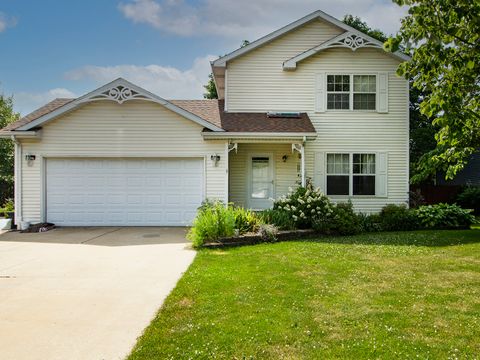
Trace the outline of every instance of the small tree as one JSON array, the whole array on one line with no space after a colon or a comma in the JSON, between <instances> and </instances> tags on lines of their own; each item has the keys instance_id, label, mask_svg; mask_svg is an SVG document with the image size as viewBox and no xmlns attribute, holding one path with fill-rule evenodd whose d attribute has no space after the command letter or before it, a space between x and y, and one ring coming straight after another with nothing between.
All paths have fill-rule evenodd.
<instances>
[{"instance_id":1,"label":"small tree","mask_svg":"<svg viewBox=\"0 0 480 360\"><path fill-rule=\"evenodd\" d=\"M13 197L14 167L14 147L13 142L9 139L0 139L0 206L9 198ZM19 114L14 112L13 107L13 101L11 97L6 97L0 93L0 129L15 121L19 118Z\"/></svg>"}]
</instances>

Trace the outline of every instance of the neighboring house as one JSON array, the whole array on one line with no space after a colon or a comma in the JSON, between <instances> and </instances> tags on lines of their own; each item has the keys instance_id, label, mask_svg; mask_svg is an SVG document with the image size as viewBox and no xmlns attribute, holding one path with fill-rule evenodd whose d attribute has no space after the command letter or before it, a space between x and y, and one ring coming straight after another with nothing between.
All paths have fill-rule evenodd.
<instances>
[{"instance_id":1,"label":"neighboring house","mask_svg":"<svg viewBox=\"0 0 480 360\"><path fill-rule=\"evenodd\" d=\"M435 180L435 185L446 186L480 186L480 150L475 153L469 158L467 163L464 168L456 175L454 179L450 180L445 180L445 173L438 173Z\"/></svg>"},{"instance_id":2,"label":"neighboring house","mask_svg":"<svg viewBox=\"0 0 480 360\"><path fill-rule=\"evenodd\" d=\"M77 99L57 99L2 130L0 136L14 139L16 146L16 220L32 222L48 221L61 225L185 225L191 222L200 203L206 198L215 198L254 209L270 208L273 199L285 193L298 182L305 184L308 177L335 201L352 201L356 210L364 212L377 212L386 204L405 204L408 199L408 123L408 81L396 76L397 65L408 58L405 54L384 52L382 43L319 11L317 11L211 63L220 100L202 100L168 101L122 79L118 79Z\"/></svg>"}]
</instances>

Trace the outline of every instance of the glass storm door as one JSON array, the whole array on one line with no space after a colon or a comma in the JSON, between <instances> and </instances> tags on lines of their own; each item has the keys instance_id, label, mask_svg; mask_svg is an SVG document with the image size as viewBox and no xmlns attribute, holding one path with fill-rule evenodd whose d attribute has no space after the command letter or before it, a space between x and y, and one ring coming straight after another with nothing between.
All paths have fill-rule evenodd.
<instances>
[{"instance_id":1,"label":"glass storm door","mask_svg":"<svg viewBox=\"0 0 480 360\"><path fill-rule=\"evenodd\" d=\"M249 158L249 175L248 206L253 209L263 209L270 208L273 203L271 199L274 198L273 162L273 155L251 155Z\"/></svg>"}]
</instances>

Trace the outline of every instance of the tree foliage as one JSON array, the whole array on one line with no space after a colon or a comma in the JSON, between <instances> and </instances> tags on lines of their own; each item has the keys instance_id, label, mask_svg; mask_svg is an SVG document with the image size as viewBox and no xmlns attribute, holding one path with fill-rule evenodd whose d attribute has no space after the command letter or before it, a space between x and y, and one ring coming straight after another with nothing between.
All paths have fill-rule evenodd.
<instances>
[{"instance_id":1,"label":"tree foliage","mask_svg":"<svg viewBox=\"0 0 480 360\"><path fill-rule=\"evenodd\" d=\"M13 187L14 165L14 147L13 142L9 139L0 139L0 206L4 203L7 198L13 197ZM11 97L6 97L0 94L0 129L15 121L19 118L19 114L15 113L13 109L13 101Z\"/></svg>"},{"instance_id":2,"label":"tree foliage","mask_svg":"<svg viewBox=\"0 0 480 360\"><path fill-rule=\"evenodd\" d=\"M402 63L398 69L398 74L412 80L413 86L425 94L419 108L421 113L429 118L433 118L433 126L435 130L436 148L421 157L417 173L412 180L419 181L424 179L440 170L445 171L447 179L451 179L464 167L470 156L480 148L480 115L479 111L480 97L480 0L394 0L397 4L409 6L408 14L402 21L401 29L397 35L387 40L385 50L394 51L403 46L412 57L411 61Z\"/></svg>"},{"instance_id":3,"label":"tree foliage","mask_svg":"<svg viewBox=\"0 0 480 360\"><path fill-rule=\"evenodd\" d=\"M218 99L218 95L216 87L214 80L213 73L210 73L208 77L208 82L205 86L204 84L205 92L203 95L205 99Z\"/></svg>"},{"instance_id":4,"label":"tree foliage","mask_svg":"<svg viewBox=\"0 0 480 360\"><path fill-rule=\"evenodd\" d=\"M343 21L346 24L384 43L389 37L382 31L378 29L372 29L366 22L362 21L360 17L348 14L344 16Z\"/></svg>"}]
</instances>

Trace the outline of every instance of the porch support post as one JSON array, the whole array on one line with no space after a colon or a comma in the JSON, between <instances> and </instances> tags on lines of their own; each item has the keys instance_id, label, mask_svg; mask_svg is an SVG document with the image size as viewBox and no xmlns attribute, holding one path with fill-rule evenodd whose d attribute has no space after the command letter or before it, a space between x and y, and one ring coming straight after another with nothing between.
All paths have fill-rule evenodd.
<instances>
[{"instance_id":1,"label":"porch support post","mask_svg":"<svg viewBox=\"0 0 480 360\"><path fill-rule=\"evenodd\" d=\"M228 206L229 198L229 151L230 151L229 147L229 143L228 140L225 144L225 151L224 155L225 159L225 186L224 190L225 192L224 196L225 206Z\"/></svg>"},{"instance_id":2,"label":"porch support post","mask_svg":"<svg viewBox=\"0 0 480 360\"><path fill-rule=\"evenodd\" d=\"M304 187L306 186L306 182L305 163L305 149L304 144L301 144L300 154L301 156L301 179L302 187Z\"/></svg>"},{"instance_id":3,"label":"porch support post","mask_svg":"<svg viewBox=\"0 0 480 360\"><path fill-rule=\"evenodd\" d=\"M301 160L301 184L304 188L306 185L305 165L305 157L304 142L300 143L293 143L292 146L292 153L296 151L300 154Z\"/></svg>"}]
</instances>

